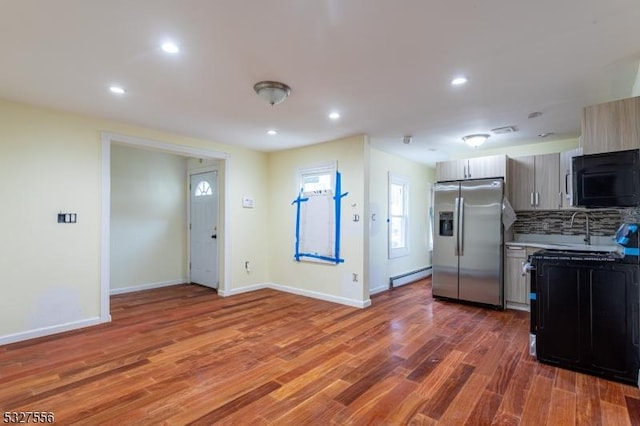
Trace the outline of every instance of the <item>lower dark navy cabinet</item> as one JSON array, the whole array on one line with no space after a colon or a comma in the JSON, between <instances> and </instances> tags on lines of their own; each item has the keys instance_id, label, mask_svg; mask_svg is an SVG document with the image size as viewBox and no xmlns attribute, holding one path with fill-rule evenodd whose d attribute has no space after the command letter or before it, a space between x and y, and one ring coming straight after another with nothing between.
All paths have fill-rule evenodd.
<instances>
[{"instance_id":1,"label":"lower dark navy cabinet","mask_svg":"<svg viewBox=\"0 0 640 426\"><path fill-rule=\"evenodd\" d=\"M640 351L639 342L640 320L638 305L640 301L639 276L640 267L636 264L627 264L619 262L588 262L569 257L554 259L548 255L545 259L533 259L535 271L536 314L532 316L532 329L536 335L537 357L540 361L624 382L637 384L640 365Z\"/></svg>"}]
</instances>

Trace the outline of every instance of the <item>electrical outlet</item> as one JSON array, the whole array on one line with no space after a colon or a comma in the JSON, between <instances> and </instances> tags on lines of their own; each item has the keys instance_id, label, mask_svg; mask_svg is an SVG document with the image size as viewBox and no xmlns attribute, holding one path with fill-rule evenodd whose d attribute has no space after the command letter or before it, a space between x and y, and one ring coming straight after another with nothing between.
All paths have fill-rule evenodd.
<instances>
[{"instance_id":1,"label":"electrical outlet","mask_svg":"<svg viewBox=\"0 0 640 426\"><path fill-rule=\"evenodd\" d=\"M549 223L546 221L545 220L542 224L542 226L543 230L548 231L549 229Z\"/></svg>"}]
</instances>

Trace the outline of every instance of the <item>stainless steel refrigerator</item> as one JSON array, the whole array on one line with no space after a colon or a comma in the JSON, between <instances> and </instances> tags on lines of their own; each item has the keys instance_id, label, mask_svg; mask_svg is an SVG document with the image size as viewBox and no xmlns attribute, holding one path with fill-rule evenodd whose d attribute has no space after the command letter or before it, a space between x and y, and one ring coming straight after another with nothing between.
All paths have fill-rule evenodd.
<instances>
[{"instance_id":1,"label":"stainless steel refrigerator","mask_svg":"<svg viewBox=\"0 0 640 426\"><path fill-rule=\"evenodd\" d=\"M503 242L502 207L503 203L504 183L502 179L483 179L435 183L434 192L434 215L436 228L434 234L432 285L434 297L446 298L481 303L502 308L504 304L503 299L503 278L502 274Z\"/></svg>"}]
</instances>

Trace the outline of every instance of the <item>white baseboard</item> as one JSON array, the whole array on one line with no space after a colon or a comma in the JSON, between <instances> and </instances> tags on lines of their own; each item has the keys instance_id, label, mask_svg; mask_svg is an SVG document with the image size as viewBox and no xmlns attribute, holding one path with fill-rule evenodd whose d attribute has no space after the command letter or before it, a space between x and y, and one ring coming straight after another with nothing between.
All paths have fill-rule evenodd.
<instances>
[{"instance_id":1,"label":"white baseboard","mask_svg":"<svg viewBox=\"0 0 640 426\"><path fill-rule=\"evenodd\" d=\"M358 308L365 308L371 306L371 300L369 299L363 301L336 296L314 291L301 289L282 285L273 283L262 283L235 289L225 292L219 292L220 296L224 297L267 288L288 293L299 295L312 298L331 302Z\"/></svg>"},{"instance_id":2,"label":"white baseboard","mask_svg":"<svg viewBox=\"0 0 640 426\"><path fill-rule=\"evenodd\" d=\"M380 286L369 290L369 294L370 296L373 295L380 293L389 289L389 286L387 285L383 285L385 286Z\"/></svg>"},{"instance_id":3,"label":"white baseboard","mask_svg":"<svg viewBox=\"0 0 640 426\"><path fill-rule=\"evenodd\" d=\"M226 297L244 293L258 290L263 289L270 288L268 283L260 283L258 284L252 285L244 287L233 289L227 291L220 289L218 291L218 295L222 297Z\"/></svg>"},{"instance_id":4,"label":"white baseboard","mask_svg":"<svg viewBox=\"0 0 640 426\"><path fill-rule=\"evenodd\" d=\"M110 290L110 295L114 295L140 291L153 289L182 284L186 283L188 279L184 278L183 279L173 280L154 283L143 284L134 286L119 288L115 288Z\"/></svg>"},{"instance_id":5,"label":"white baseboard","mask_svg":"<svg viewBox=\"0 0 640 426\"><path fill-rule=\"evenodd\" d=\"M41 337L64 332L96 325L102 323L99 316L78 321L70 322L58 325L45 327L18 333L0 336L0 345L3 345L17 342Z\"/></svg>"}]
</instances>

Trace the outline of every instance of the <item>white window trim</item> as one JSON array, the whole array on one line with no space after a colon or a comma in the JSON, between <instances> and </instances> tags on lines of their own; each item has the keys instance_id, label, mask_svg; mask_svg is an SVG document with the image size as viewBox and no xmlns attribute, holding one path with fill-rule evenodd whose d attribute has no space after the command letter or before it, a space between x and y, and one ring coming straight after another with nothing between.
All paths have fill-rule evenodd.
<instances>
[{"instance_id":1,"label":"white window trim","mask_svg":"<svg viewBox=\"0 0 640 426\"><path fill-rule=\"evenodd\" d=\"M409 246L410 248L409 215L409 201L410 183L408 178L391 172L389 172L388 177L388 257L391 259L407 256L410 254ZM392 248L391 227L391 189L392 185L400 185L404 186L404 217L404 236L405 246L398 248Z\"/></svg>"}]
</instances>

